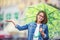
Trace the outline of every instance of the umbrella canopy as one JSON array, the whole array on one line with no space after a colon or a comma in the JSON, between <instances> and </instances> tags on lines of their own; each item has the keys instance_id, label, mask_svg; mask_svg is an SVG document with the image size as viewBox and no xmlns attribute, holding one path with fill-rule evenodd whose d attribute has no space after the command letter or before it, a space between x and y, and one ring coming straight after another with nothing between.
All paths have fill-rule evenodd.
<instances>
[{"instance_id":1,"label":"umbrella canopy","mask_svg":"<svg viewBox=\"0 0 60 40\"><path fill-rule=\"evenodd\" d=\"M40 3L40 4L30 6L27 8L26 9L25 14L25 18L23 20L26 22L24 23L29 23L35 21L36 17L36 14L40 11L42 10L46 12L48 17L48 23L47 23L49 31L49 37L52 38L56 36L60 35L60 17L59 19L60 15L60 10L58 10L58 9L54 7L44 3Z\"/></svg>"}]
</instances>

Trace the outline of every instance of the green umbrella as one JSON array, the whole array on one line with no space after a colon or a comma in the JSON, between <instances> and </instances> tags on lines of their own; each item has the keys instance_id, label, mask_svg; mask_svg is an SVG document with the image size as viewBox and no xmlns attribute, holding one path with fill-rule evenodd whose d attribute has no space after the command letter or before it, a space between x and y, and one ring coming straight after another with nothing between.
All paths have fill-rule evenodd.
<instances>
[{"instance_id":1,"label":"green umbrella","mask_svg":"<svg viewBox=\"0 0 60 40\"><path fill-rule=\"evenodd\" d=\"M25 14L25 18L23 20L26 22L24 23L29 23L35 21L36 17L36 14L40 11L42 10L46 12L48 17L48 23L47 23L49 31L49 37L52 38L56 36L57 34L57 36L60 35L60 17L59 19L60 15L60 10L59 10L56 8L47 4L41 3L39 4L30 6L27 8L26 9Z\"/></svg>"}]
</instances>

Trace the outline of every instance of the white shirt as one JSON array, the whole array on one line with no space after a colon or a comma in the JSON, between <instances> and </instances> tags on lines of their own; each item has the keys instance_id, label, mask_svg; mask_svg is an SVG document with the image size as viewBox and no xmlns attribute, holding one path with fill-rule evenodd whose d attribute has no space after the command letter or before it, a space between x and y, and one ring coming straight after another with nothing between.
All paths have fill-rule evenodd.
<instances>
[{"instance_id":1,"label":"white shirt","mask_svg":"<svg viewBox=\"0 0 60 40\"><path fill-rule=\"evenodd\" d=\"M33 40L38 40L40 33L39 35L39 30L40 24L37 24L37 26L34 33Z\"/></svg>"}]
</instances>

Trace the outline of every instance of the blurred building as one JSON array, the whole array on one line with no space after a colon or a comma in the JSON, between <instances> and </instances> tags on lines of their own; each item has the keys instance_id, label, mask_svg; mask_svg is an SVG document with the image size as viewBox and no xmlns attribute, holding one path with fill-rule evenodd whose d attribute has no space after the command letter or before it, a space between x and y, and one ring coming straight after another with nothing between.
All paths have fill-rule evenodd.
<instances>
[{"instance_id":1,"label":"blurred building","mask_svg":"<svg viewBox=\"0 0 60 40\"><path fill-rule=\"evenodd\" d=\"M23 5L25 8L25 6L37 4L41 2L49 3L50 4L58 6L56 7L60 6L60 0L0 0L0 7L8 7L16 5Z\"/></svg>"},{"instance_id":2,"label":"blurred building","mask_svg":"<svg viewBox=\"0 0 60 40\"><path fill-rule=\"evenodd\" d=\"M23 16L24 19L24 13L25 9L29 6L34 5L41 3L41 2L50 4L59 8L60 8L60 0L0 0L0 29L4 32L3 30L6 29L7 32L7 28L10 28L5 26L8 24L4 22L6 21L4 20L8 20L13 19L14 21L14 19L18 21L19 24L23 25L24 23L24 22L20 20ZM17 33L18 34L19 33L21 37L26 37L27 35L27 31L23 31L19 32L19 30ZM15 30L14 32L11 32L11 34L12 34L16 33L15 31L17 31L17 30L16 30L13 28L11 28ZM23 22L23 23L22 24L22 22Z\"/></svg>"}]
</instances>

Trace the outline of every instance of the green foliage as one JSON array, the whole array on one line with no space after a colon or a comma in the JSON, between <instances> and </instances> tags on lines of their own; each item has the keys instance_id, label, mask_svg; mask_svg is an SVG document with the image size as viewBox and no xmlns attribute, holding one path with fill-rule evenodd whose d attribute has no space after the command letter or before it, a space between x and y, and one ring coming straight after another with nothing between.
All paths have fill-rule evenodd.
<instances>
[{"instance_id":1,"label":"green foliage","mask_svg":"<svg viewBox=\"0 0 60 40\"><path fill-rule=\"evenodd\" d=\"M14 17L17 21L18 19L19 13L17 12L14 13Z\"/></svg>"},{"instance_id":2,"label":"green foliage","mask_svg":"<svg viewBox=\"0 0 60 40\"><path fill-rule=\"evenodd\" d=\"M6 16L7 21L8 20L11 19L11 13L7 13Z\"/></svg>"},{"instance_id":3,"label":"green foliage","mask_svg":"<svg viewBox=\"0 0 60 40\"><path fill-rule=\"evenodd\" d=\"M4 20L3 19L3 14L0 14L0 21Z\"/></svg>"}]
</instances>

